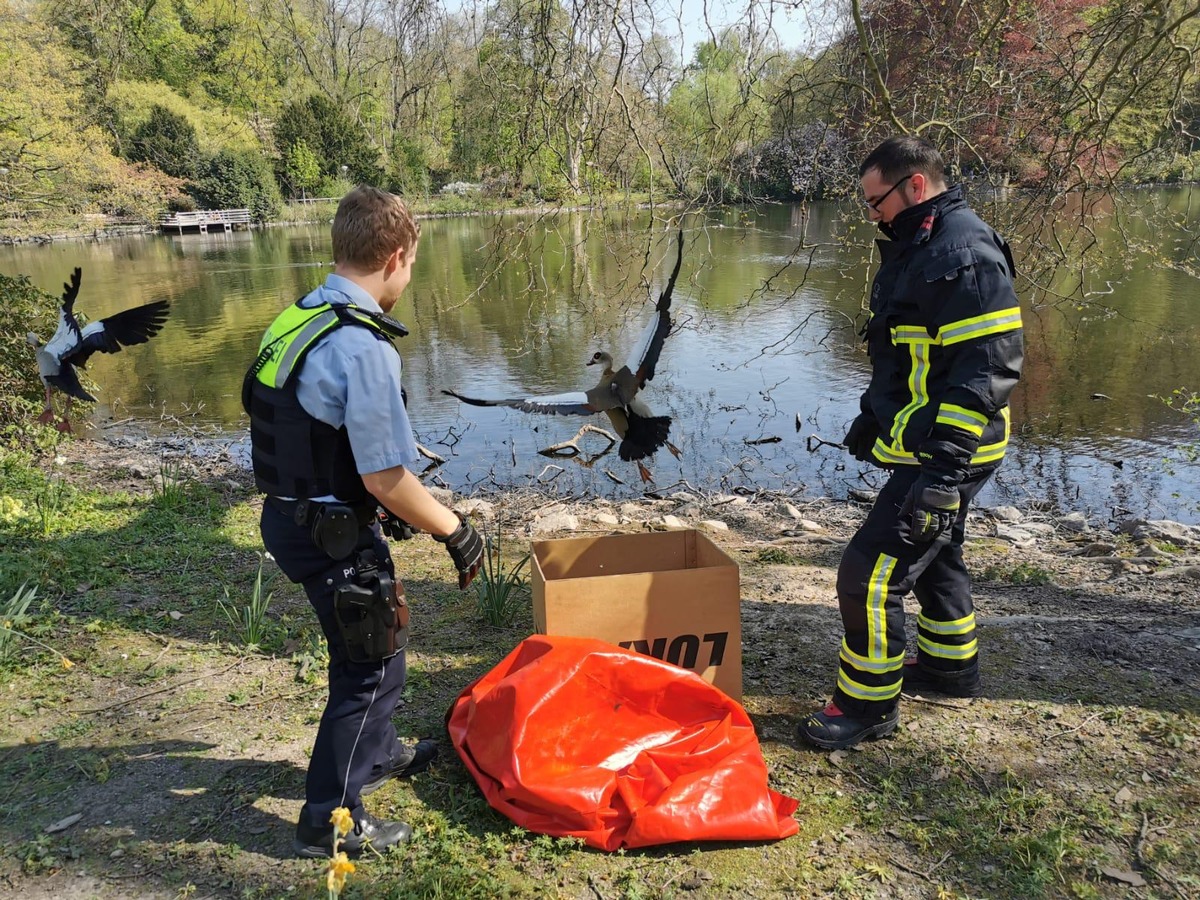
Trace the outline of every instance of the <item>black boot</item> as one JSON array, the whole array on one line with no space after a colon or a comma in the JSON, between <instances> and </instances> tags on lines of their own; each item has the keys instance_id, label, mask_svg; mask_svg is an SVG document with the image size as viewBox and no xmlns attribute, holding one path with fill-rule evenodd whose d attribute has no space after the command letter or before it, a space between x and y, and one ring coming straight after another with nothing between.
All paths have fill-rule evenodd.
<instances>
[{"instance_id":1,"label":"black boot","mask_svg":"<svg viewBox=\"0 0 1200 900\"><path fill-rule=\"evenodd\" d=\"M925 667L915 658L906 661L903 667L903 692L912 695L934 693L955 697L966 698L978 697L982 695L982 685L978 665L961 672L944 672Z\"/></svg>"},{"instance_id":2,"label":"black boot","mask_svg":"<svg viewBox=\"0 0 1200 900\"><path fill-rule=\"evenodd\" d=\"M337 848L351 856L356 855L368 846L381 852L386 847L404 843L411 837L412 830L408 823L378 819L364 812L351 833L343 837ZM333 834L332 825L325 829L319 829L307 824L303 816L297 826L293 849L298 856L308 858L327 858L332 856Z\"/></svg>"},{"instance_id":3,"label":"black boot","mask_svg":"<svg viewBox=\"0 0 1200 900\"><path fill-rule=\"evenodd\" d=\"M891 734L898 727L899 711L897 706L881 717L866 719L853 718L841 712L835 704L830 703L825 709L810 716L798 726L798 736L803 740L825 749L846 749L868 739L876 739Z\"/></svg>"},{"instance_id":4,"label":"black boot","mask_svg":"<svg viewBox=\"0 0 1200 900\"><path fill-rule=\"evenodd\" d=\"M389 770L380 772L362 786L360 794L365 796L377 790L392 778L407 778L426 770L438 756L439 746L437 742L432 740L422 740L412 747L405 747L403 755L395 760Z\"/></svg>"}]
</instances>

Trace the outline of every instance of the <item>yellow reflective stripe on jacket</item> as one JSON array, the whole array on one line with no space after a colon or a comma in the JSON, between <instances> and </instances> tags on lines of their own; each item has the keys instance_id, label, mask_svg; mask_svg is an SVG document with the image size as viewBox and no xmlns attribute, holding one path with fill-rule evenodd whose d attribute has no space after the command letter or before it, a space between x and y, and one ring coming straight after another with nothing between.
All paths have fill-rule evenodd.
<instances>
[{"instance_id":1,"label":"yellow reflective stripe on jacket","mask_svg":"<svg viewBox=\"0 0 1200 900\"><path fill-rule=\"evenodd\" d=\"M988 423L988 418L982 414L953 404L943 403L938 410L936 422L959 428L981 438L984 429Z\"/></svg>"},{"instance_id":2,"label":"yellow reflective stripe on jacket","mask_svg":"<svg viewBox=\"0 0 1200 900\"><path fill-rule=\"evenodd\" d=\"M938 335L939 342L945 346L994 334L1018 329L1022 327L1021 312L1019 307L1013 307L1008 309L969 318L950 323L940 329Z\"/></svg>"},{"instance_id":3,"label":"yellow reflective stripe on jacket","mask_svg":"<svg viewBox=\"0 0 1200 900\"><path fill-rule=\"evenodd\" d=\"M890 329L893 343L898 344L926 343L931 344L940 343L937 337L931 337L926 327L919 325L898 325Z\"/></svg>"},{"instance_id":4,"label":"yellow reflective stripe on jacket","mask_svg":"<svg viewBox=\"0 0 1200 900\"><path fill-rule=\"evenodd\" d=\"M929 402L927 387L930 368L929 348L932 343L925 332L925 341L910 341L911 368L909 373L908 384L912 399L895 417L890 434L893 446L901 446L904 431L909 421L914 414Z\"/></svg>"},{"instance_id":5,"label":"yellow reflective stripe on jacket","mask_svg":"<svg viewBox=\"0 0 1200 900\"><path fill-rule=\"evenodd\" d=\"M1000 412L1004 427L1002 439L994 443L980 446L972 456L970 461L970 465L983 465L997 462L1003 459L1010 435L1010 413L1008 407L1004 407ZM921 465L915 454L904 450L900 446L886 444L883 439L879 437L872 451L874 458L879 462L886 465Z\"/></svg>"}]
</instances>

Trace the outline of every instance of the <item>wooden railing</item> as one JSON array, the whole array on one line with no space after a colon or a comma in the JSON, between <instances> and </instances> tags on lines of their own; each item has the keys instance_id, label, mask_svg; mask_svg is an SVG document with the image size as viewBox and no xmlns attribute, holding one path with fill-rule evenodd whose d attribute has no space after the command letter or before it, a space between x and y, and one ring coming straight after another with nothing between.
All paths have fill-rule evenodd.
<instances>
[{"instance_id":1,"label":"wooden railing","mask_svg":"<svg viewBox=\"0 0 1200 900\"><path fill-rule=\"evenodd\" d=\"M178 229L179 233L188 228L196 228L202 233L207 233L210 228L218 228L224 231L233 230L235 226L248 227L251 223L251 215L249 209L226 209L224 210L203 210L188 212L178 212L163 214L160 218L159 223L161 230Z\"/></svg>"}]
</instances>

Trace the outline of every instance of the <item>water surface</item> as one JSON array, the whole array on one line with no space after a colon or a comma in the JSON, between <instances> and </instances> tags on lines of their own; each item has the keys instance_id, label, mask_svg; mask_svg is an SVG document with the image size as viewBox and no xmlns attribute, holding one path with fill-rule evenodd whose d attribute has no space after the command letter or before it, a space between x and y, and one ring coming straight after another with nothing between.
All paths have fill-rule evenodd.
<instances>
[{"instance_id":1,"label":"water surface","mask_svg":"<svg viewBox=\"0 0 1200 900\"><path fill-rule=\"evenodd\" d=\"M547 460L535 451L573 436L584 421L462 406L439 392L443 387L488 397L550 393L592 387L597 373L583 365L597 348L620 358L631 349L674 260L673 233L642 217L607 220L578 215L483 217L425 221L412 285L394 312L413 332L400 343L413 423L423 444L448 458L438 477L458 490L542 480L550 491L627 496L641 490L635 468L610 452L587 468L569 460ZM831 204L729 211L686 221L686 256L673 303L678 324L645 397L655 411L676 417L671 435L684 457L661 453L651 462L657 488L792 488L807 496L844 496L848 488L878 485L880 474L813 440L840 441L867 380L868 362L856 333L869 275L869 229L848 224L844 209ZM1119 264L1128 235L1115 229L1098 237L1109 244L1112 271L1088 271L1089 282L1113 288L1095 303L1025 306L1027 371L1013 399L1014 442L1006 463L981 503L1046 501L1103 521L1132 514L1199 522L1200 476L1176 448L1198 437L1195 426L1157 399L1182 386L1200 390L1200 285L1183 270L1195 257L1185 234L1142 235L1183 265L1171 270L1143 255ZM163 333L146 345L94 359L90 369L100 399L93 421L97 427L133 416L245 432L239 384L263 331L280 309L319 283L331 267L327 225L210 235L147 237L0 248L0 272L28 274L36 285L57 295L73 265L84 269L78 309L96 318L155 298L171 299L172 315ZM1179 190L1152 199L1185 209L1191 196ZM605 442L590 434L583 448L599 451Z\"/></svg>"}]
</instances>

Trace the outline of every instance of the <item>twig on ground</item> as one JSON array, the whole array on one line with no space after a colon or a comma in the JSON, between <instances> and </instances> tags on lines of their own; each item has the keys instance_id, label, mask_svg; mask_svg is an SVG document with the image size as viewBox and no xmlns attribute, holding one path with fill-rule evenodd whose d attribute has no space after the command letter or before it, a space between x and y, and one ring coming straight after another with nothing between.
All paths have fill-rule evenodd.
<instances>
[{"instance_id":1,"label":"twig on ground","mask_svg":"<svg viewBox=\"0 0 1200 900\"><path fill-rule=\"evenodd\" d=\"M149 671L153 669L158 662L171 648L171 642L168 640L166 644L157 656L147 665L143 671Z\"/></svg>"},{"instance_id":2,"label":"twig on ground","mask_svg":"<svg viewBox=\"0 0 1200 900\"><path fill-rule=\"evenodd\" d=\"M960 705L946 702L929 699L922 696L903 693L901 694L905 699L917 702L949 709L962 710L969 708L969 704L964 704Z\"/></svg>"},{"instance_id":3,"label":"twig on ground","mask_svg":"<svg viewBox=\"0 0 1200 900\"><path fill-rule=\"evenodd\" d=\"M889 858L889 862L898 868L922 878L928 881L933 873L947 861L952 854L952 851L947 851L940 860L929 869L923 872L907 865L893 858Z\"/></svg>"},{"instance_id":4,"label":"twig on ground","mask_svg":"<svg viewBox=\"0 0 1200 900\"><path fill-rule=\"evenodd\" d=\"M1057 732L1049 736L1046 740L1052 740L1078 731L1101 716L1103 712L1098 712L1086 718L1078 725L1072 728Z\"/></svg>"},{"instance_id":5,"label":"twig on ground","mask_svg":"<svg viewBox=\"0 0 1200 900\"><path fill-rule=\"evenodd\" d=\"M573 438L550 446L536 452L544 456L577 456L583 452L578 442L586 433L598 433L608 440L607 446L596 455L602 455L610 449L617 441L616 436L604 429L590 424L584 424Z\"/></svg>"},{"instance_id":6,"label":"twig on ground","mask_svg":"<svg viewBox=\"0 0 1200 900\"><path fill-rule=\"evenodd\" d=\"M222 675L241 665L245 660L238 660L229 666L220 670L204 673L189 679L129 698L99 707L80 710L69 710L70 714L80 715L98 713L134 703L145 698L174 690L185 685L211 677Z\"/></svg>"}]
</instances>

